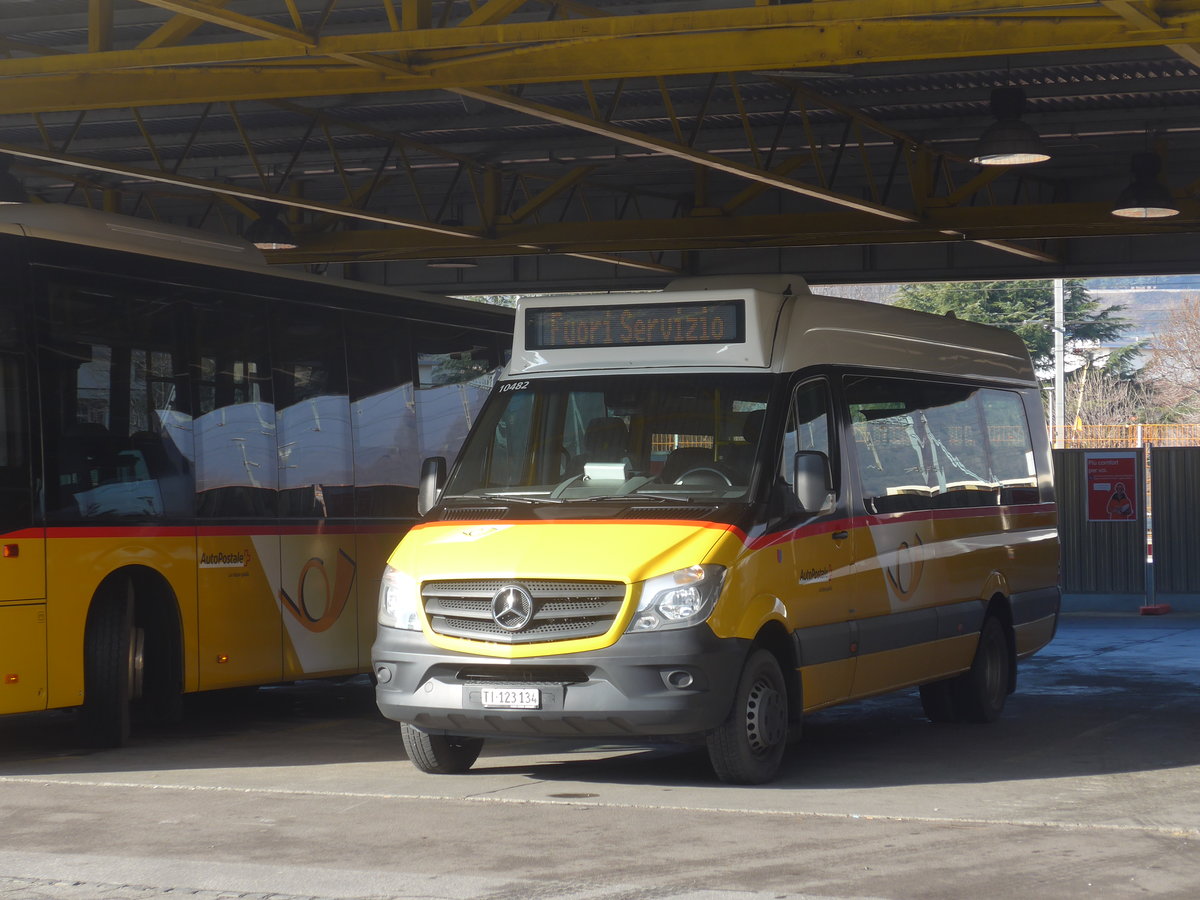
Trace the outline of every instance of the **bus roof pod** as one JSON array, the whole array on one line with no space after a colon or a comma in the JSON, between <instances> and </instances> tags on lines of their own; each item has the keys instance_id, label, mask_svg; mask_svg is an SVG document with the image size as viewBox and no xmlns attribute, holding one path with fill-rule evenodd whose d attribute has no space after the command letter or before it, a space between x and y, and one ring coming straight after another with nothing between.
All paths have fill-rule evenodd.
<instances>
[{"instance_id":1,"label":"bus roof pod","mask_svg":"<svg viewBox=\"0 0 1200 900\"><path fill-rule=\"evenodd\" d=\"M18 232L33 237L196 262L259 269L267 268L267 264L261 252L251 243L241 238L62 204L28 203L0 205L0 231Z\"/></svg>"}]
</instances>

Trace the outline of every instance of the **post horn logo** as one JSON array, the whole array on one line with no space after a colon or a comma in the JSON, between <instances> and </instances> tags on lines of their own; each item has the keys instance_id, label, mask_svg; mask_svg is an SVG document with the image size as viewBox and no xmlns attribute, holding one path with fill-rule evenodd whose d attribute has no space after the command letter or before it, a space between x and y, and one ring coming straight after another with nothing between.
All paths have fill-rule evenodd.
<instances>
[{"instance_id":1,"label":"post horn logo","mask_svg":"<svg viewBox=\"0 0 1200 900\"><path fill-rule=\"evenodd\" d=\"M897 598L902 601L908 601L914 596L920 584L924 562L923 543L919 535L914 532L912 545L906 540L901 542L895 553L895 563L885 568L887 579Z\"/></svg>"}]
</instances>

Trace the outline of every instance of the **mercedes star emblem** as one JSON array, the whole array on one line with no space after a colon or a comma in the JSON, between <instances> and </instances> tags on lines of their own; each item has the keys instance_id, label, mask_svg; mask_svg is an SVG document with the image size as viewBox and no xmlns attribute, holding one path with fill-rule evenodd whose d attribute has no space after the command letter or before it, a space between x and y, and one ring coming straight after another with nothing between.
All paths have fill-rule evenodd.
<instances>
[{"instance_id":1,"label":"mercedes star emblem","mask_svg":"<svg viewBox=\"0 0 1200 900\"><path fill-rule=\"evenodd\" d=\"M508 631L520 631L528 625L534 614L533 598L527 589L520 585L510 584L502 587L493 597L491 603L492 617L498 626Z\"/></svg>"}]
</instances>

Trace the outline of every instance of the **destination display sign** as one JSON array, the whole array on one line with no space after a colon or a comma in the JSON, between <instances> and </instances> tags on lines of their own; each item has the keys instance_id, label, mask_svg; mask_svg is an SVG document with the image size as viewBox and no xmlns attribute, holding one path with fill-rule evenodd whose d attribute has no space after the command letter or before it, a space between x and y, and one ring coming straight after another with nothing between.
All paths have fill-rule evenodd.
<instances>
[{"instance_id":1,"label":"destination display sign","mask_svg":"<svg viewBox=\"0 0 1200 900\"><path fill-rule=\"evenodd\" d=\"M743 299L710 302L678 303L634 303L618 305L527 309L525 323L526 347L532 350L740 343L745 342L745 305Z\"/></svg>"}]
</instances>

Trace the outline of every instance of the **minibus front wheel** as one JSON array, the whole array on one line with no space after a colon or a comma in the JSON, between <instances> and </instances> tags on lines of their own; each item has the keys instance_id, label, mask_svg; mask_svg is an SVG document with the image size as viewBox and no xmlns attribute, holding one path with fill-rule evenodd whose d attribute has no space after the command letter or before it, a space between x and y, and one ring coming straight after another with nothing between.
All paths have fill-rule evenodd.
<instances>
[{"instance_id":1,"label":"minibus front wheel","mask_svg":"<svg viewBox=\"0 0 1200 900\"><path fill-rule=\"evenodd\" d=\"M734 784L760 784L772 780L778 771L787 742L788 730L788 705L787 688L778 660L767 650L759 648L752 651L743 670L730 714L723 723L707 735L707 746L712 767L721 781Z\"/></svg>"},{"instance_id":2,"label":"minibus front wheel","mask_svg":"<svg viewBox=\"0 0 1200 900\"><path fill-rule=\"evenodd\" d=\"M401 733L404 749L411 762L423 772L434 774L456 774L468 771L477 759L483 746L483 739L431 733L408 723L401 723Z\"/></svg>"}]
</instances>

